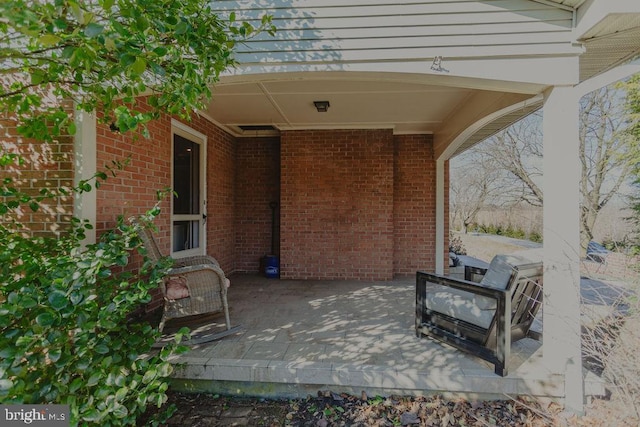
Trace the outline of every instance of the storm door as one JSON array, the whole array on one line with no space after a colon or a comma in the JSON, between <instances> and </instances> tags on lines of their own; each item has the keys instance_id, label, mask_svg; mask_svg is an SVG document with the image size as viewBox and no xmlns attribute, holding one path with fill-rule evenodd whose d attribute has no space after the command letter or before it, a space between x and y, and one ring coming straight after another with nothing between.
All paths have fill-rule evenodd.
<instances>
[{"instance_id":1,"label":"storm door","mask_svg":"<svg viewBox=\"0 0 640 427\"><path fill-rule=\"evenodd\" d=\"M176 122L173 125L173 188L174 194L172 202L172 255L177 258L187 256L205 254L206 191L205 184L205 173L206 137Z\"/></svg>"}]
</instances>

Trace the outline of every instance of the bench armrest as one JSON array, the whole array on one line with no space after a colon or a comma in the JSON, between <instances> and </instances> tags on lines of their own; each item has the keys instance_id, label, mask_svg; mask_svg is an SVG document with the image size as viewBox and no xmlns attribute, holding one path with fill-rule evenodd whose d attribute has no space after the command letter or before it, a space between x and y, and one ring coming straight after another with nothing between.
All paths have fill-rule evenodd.
<instances>
[{"instance_id":1,"label":"bench armrest","mask_svg":"<svg viewBox=\"0 0 640 427\"><path fill-rule=\"evenodd\" d=\"M417 281L424 283L424 287L426 292L426 282L458 289L475 294L497 299L506 297L510 291L486 285L482 285L476 282L466 280L456 279L447 276L419 271L417 273Z\"/></svg>"}]
</instances>

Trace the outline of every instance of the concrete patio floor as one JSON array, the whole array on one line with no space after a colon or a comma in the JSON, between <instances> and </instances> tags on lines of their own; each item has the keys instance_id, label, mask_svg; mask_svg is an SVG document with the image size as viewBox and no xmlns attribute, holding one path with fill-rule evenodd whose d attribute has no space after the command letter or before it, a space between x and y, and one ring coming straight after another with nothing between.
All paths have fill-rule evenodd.
<instances>
[{"instance_id":1,"label":"concrete patio floor","mask_svg":"<svg viewBox=\"0 0 640 427\"><path fill-rule=\"evenodd\" d=\"M564 390L563 377L549 373L542 364L542 343L529 339L523 339L513 344L508 376L504 378L494 374L491 364L428 338L417 338L414 333L415 279L411 278L383 282L287 280L270 279L255 275L233 275L228 295L232 325L242 325L240 332L210 343L192 346L190 351L175 360L177 367L172 385L175 390L266 397L303 397L322 389L359 395L364 391L370 395L418 395L435 393L490 399L516 395L544 396L562 400ZM213 324L223 327L222 317L217 315L175 320L167 325L166 333L188 321L193 332L209 328ZM600 383L588 381L587 392L596 395L602 391Z\"/></svg>"}]
</instances>

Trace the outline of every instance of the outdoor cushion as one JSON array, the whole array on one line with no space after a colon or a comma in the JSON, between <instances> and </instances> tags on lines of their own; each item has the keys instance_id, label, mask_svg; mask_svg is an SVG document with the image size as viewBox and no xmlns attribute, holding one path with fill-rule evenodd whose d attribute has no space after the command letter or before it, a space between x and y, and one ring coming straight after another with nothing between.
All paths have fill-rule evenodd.
<instances>
[{"instance_id":1,"label":"outdoor cushion","mask_svg":"<svg viewBox=\"0 0 640 427\"><path fill-rule=\"evenodd\" d=\"M496 303L495 299L474 294L461 290L439 285L435 285L425 294L425 302L427 308L438 312L479 326L488 329L494 316ZM493 303L494 309L480 309L481 304L489 306Z\"/></svg>"},{"instance_id":2,"label":"outdoor cushion","mask_svg":"<svg viewBox=\"0 0 640 427\"><path fill-rule=\"evenodd\" d=\"M189 291L187 285L187 281L186 277L182 276L170 276L165 279L166 297L170 300L176 300L189 297Z\"/></svg>"}]
</instances>

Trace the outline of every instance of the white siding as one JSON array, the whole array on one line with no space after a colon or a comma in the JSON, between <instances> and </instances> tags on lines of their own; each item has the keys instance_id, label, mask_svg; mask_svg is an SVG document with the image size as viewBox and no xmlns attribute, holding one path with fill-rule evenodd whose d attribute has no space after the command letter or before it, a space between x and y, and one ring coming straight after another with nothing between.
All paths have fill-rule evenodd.
<instances>
[{"instance_id":1,"label":"white siding","mask_svg":"<svg viewBox=\"0 0 640 427\"><path fill-rule=\"evenodd\" d=\"M401 62L416 60L429 60L441 55L450 60L484 57L501 58L546 55L574 55L580 52L572 43L573 12L550 5L528 0L500 0L478 1L357 0L346 3L342 0L244 1L222 1L212 1L213 8L225 16L234 10L238 20L248 20L256 23L264 13L272 15L278 31L274 37L264 34L237 48L236 58L245 66L265 63L286 65L323 64L328 67L344 64L388 61Z\"/></svg>"}]
</instances>

